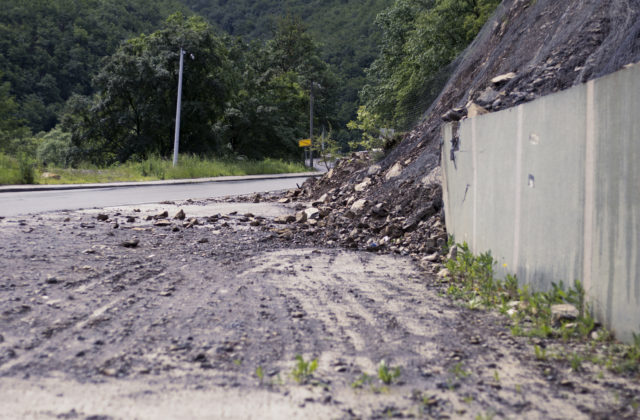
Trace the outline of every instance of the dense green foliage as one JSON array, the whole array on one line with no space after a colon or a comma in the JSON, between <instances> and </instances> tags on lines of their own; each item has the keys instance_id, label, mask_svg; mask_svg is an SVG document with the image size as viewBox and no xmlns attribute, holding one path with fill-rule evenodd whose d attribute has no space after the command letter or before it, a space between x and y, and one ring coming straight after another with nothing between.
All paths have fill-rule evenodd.
<instances>
[{"instance_id":1,"label":"dense green foliage","mask_svg":"<svg viewBox=\"0 0 640 420\"><path fill-rule=\"evenodd\" d=\"M380 138L380 127L406 128L437 93L437 80L444 67L467 45L496 6L498 0L337 0L323 1L227 0L50 0L6 0L0 22L0 152L57 165L71 166L86 162L103 165L146 158L151 155L171 155L180 46L186 49L181 138L181 152L203 155L286 158L299 157L298 139L308 137L310 96L313 92L315 136L326 130L335 136L326 141L333 148L387 146L389 139ZM345 132L346 123L353 118L352 133ZM190 16L194 11L205 17Z\"/></svg>"},{"instance_id":2,"label":"dense green foliage","mask_svg":"<svg viewBox=\"0 0 640 420\"><path fill-rule=\"evenodd\" d=\"M313 0L309 1L291 0L233 0L182 0L196 12L207 18L216 26L227 33L249 39L268 39L273 36L279 19L283 16L297 16L301 17L309 32L320 45L321 50L320 57L334 67L340 87L333 105L336 116L342 126L356 115L358 92L364 84L364 70L370 65L377 55L381 32L374 24L376 14L393 4L393 0Z\"/></svg>"},{"instance_id":3,"label":"dense green foliage","mask_svg":"<svg viewBox=\"0 0 640 420\"><path fill-rule=\"evenodd\" d=\"M64 103L72 94L88 94L92 92L91 77L99 67L100 59L114 52L123 39L154 30L169 14L186 8L177 0L55 0L51 1L29 0L3 0L0 18L0 70L3 74L2 80L11 84L11 91L19 107L17 116L24 119L33 132L51 129L58 121Z\"/></svg>"},{"instance_id":4,"label":"dense green foliage","mask_svg":"<svg viewBox=\"0 0 640 420\"><path fill-rule=\"evenodd\" d=\"M500 0L397 0L392 7L379 14L376 21L383 28L383 37L380 55L376 59L368 70L368 81L361 93L362 100L370 113L376 115L379 123L399 127L406 127L424 112L430 103L437 95L441 87L441 72L472 40L500 2Z\"/></svg>"},{"instance_id":5,"label":"dense green foliage","mask_svg":"<svg viewBox=\"0 0 640 420\"><path fill-rule=\"evenodd\" d=\"M212 32L203 18L195 17L187 19L181 13L169 17L164 28L149 35L143 35L129 40L104 62L94 81L98 93L91 99L76 97L72 102L75 107L71 120L64 121L73 131L73 143L83 147L83 159L97 163L108 164L115 160L124 161L131 157L145 157L152 152L167 156L173 148L172 132L174 121L180 46L187 52L185 60L187 69L183 83L185 87L182 120L183 127L182 148L185 152L202 153L212 152L215 147L215 140L211 129L216 117L222 114L225 102L230 96L230 68L223 43Z\"/></svg>"},{"instance_id":6,"label":"dense green foliage","mask_svg":"<svg viewBox=\"0 0 640 420\"><path fill-rule=\"evenodd\" d=\"M291 18L281 20L274 38L263 45L245 45L239 40L219 38L201 17L194 16L187 19L181 13L170 16L163 28L149 35L143 35L129 40L107 59L95 79L97 94L92 98L75 96L70 102L70 112L65 121L65 127L73 131L72 141L83 154L80 159L102 164L144 158L151 154L169 156L173 147L173 132L178 76L180 46L186 51L182 109L180 150L187 153L214 155L242 155L252 158L271 157L290 158L297 155L297 140L306 134L309 91L312 79L318 106L316 114L320 120L324 117L323 104L331 94L332 76L317 55L315 45L299 21Z\"/></svg>"}]
</instances>

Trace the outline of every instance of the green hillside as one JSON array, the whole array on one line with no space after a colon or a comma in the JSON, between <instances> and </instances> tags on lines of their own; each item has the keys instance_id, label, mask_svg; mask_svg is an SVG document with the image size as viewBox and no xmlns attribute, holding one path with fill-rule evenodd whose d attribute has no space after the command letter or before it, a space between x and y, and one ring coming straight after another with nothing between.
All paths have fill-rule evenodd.
<instances>
[{"instance_id":1,"label":"green hillside","mask_svg":"<svg viewBox=\"0 0 640 420\"><path fill-rule=\"evenodd\" d=\"M34 132L50 130L57 123L65 101L74 93L87 94L92 92L91 79L99 66L100 59L113 53L121 42L125 39L155 30L174 11L189 10L177 0L57 0L51 1L29 0L3 0L0 18L0 81L8 84L18 106L15 117L24 120Z\"/></svg>"},{"instance_id":2,"label":"green hillside","mask_svg":"<svg viewBox=\"0 0 640 420\"><path fill-rule=\"evenodd\" d=\"M301 18L315 41L320 45L322 58L332 65L339 79L340 87L335 111L339 121L343 124L353 118L357 107L358 93L364 83L364 72L376 57L379 50L378 44L382 33L375 20L377 14L394 3L394 0L259 0L181 0L194 11L200 14L226 33L251 39L265 40L273 36L275 24L280 17L289 15Z\"/></svg>"}]
</instances>

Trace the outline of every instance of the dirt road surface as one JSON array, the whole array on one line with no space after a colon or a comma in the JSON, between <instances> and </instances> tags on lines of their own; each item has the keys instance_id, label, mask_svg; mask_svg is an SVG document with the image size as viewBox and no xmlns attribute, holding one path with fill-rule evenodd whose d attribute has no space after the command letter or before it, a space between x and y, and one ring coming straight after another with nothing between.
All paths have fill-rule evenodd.
<instances>
[{"instance_id":1,"label":"dirt road surface","mask_svg":"<svg viewBox=\"0 0 640 420\"><path fill-rule=\"evenodd\" d=\"M292 239L285 225L273 223L275 217L293 213L292 207L273 203L184 202L37 215L0 221L0 419L138 419L291 418L320 419L407 417L420 418L579 418L637 417L631 402L640 392L638 383L607 374L596 377L587 367L579 374L560 364L537 361L527 341L511 336L501 315L462 308L439 294L433 280L409 257L349 251ZM317 359L317 371L294 374L298 354L307 362ZM377 375L382 362L389 367L390 383L386 384ZM170 218L145 220L166 210ZM180 208L186 213L186 220L172 219Z\"/></svg>"}]
</instances>

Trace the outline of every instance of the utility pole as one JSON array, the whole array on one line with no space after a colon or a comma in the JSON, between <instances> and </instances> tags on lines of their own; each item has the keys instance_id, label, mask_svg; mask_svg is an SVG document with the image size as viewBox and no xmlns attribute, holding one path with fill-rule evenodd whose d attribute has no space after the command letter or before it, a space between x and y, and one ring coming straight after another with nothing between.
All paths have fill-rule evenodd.
<instances>
[{"instance_id":1,"label":"utility pole","mask_svg":"<svg viewBox=\"0 0 640 420\"><path fill-rule=\"evenodd\" d=\"M310 133L309 137L311 140L311 144L309 148L309 163L310 161L309 167L313 168L313 115L313 105L314 101L313 86L313 81L311 81L310 88Z\"/></svg>"},{"instance_id":2,"label":"utility pole","mask_svg":"<svg viewBox=\"0 0 640 420\"><path fill-rule=\"evenodd\" d=\"M175 129L174 142L173 165L174 168L177 164L178 161L179 145L180 123L181 113L182 85L183 76L184 56L184 52L181 46L180 51L179 78L178 85L176 114Z\"/></svg>"}]
</instances>

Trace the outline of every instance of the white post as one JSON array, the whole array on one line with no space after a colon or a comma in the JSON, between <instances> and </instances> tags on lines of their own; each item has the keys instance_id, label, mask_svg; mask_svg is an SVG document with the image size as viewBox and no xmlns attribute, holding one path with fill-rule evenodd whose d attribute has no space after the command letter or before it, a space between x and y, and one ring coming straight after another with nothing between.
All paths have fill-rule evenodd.
<instances>
[{"instance_id":1,"label":"white post","mask_svg":"<svg viewBox=\"0 0 640 420\"><path fill-rule=\"evenodd\" d=\"M180 52L179 77L178 86L177 101L176 114L175 129L174 142L173 165L175 167L178 161L179 145L180 120L181 116L181 106L182 88L184 51L181 47Z\"/></svg>"},{"instance_id":2,"label":"white post","mask_svg":"<svg viewBox=\"0 0 640 420\"><path fill-rule=\"evenodd\" d=\"M310 121L309 125L310 129L310 134L309 136L311 143L309 147L309 165L312 169L314 167L313 162L313 148L312 150L313 144L313 107L314 103L313 84L313 80L310 85L310 106L309 104L310 112Z\"/></svg>"}]
</instances>

